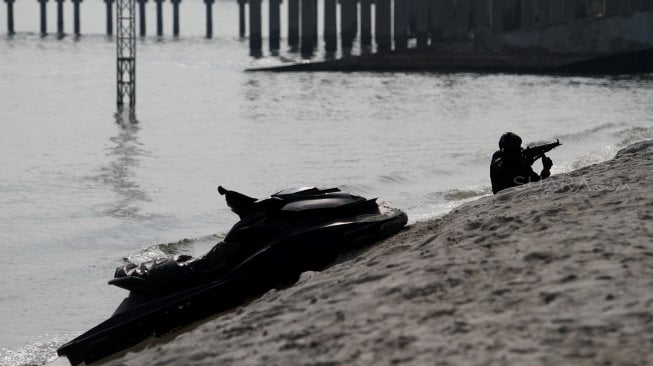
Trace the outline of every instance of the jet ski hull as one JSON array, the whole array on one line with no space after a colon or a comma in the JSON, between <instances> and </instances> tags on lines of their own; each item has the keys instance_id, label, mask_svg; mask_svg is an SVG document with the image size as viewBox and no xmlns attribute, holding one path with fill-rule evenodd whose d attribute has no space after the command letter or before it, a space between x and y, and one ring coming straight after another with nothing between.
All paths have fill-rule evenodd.
<instances>
[{"instance_id":1,"label":"jet ski hull","mask_svg":"<svg viewBox=\"0 0 653 366\"><path fill-rule=\"evenodd\" d=\"M57 351L59 355L66 356L73 365L93 362L136 345L152 335L159 336L213 314L233 308L267 291L296 281L301 273L308 270L321 270L339 255L396 233L407 223L407 217L402 211L381 206L377 214L366 214L330 221L317 230L297 231L272 241L249 257L220 279L160 297L135 296L133 292L121 305L112 317L64 345Z\"/></svg>"}]
</instances>

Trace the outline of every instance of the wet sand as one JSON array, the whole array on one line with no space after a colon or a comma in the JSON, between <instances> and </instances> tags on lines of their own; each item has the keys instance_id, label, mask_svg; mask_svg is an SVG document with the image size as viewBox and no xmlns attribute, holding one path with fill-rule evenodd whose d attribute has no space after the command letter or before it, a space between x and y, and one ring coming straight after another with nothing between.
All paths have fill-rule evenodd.
<instances>
[{"instance_id":1,"label":"wet sand","mask_svg":"<svg viewBox=\"0 0 653 366\"><path fill-rule=\"evenodd\" d=\"M653 140L622 149L613 160L549 178L540 184L518 187L463 205L441 219L417 223L394 237L365 250L347 256L322 273L304 273L297 284L287 289L269 292L247 305L210 321L172 340L110 362L114 365L466 365L642 365L653 363Z\"/></svg>"}]
</instances>

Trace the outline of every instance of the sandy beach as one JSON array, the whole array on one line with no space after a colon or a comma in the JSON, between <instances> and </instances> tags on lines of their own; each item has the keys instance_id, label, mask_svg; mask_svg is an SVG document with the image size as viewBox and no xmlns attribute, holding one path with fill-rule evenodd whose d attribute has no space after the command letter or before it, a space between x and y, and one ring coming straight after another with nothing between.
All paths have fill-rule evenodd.
<instances>
[{"instance_id":1,"label":"sandy beach","mask_svg":"<svg viewBox=\"0 0 653 366\"><path fill-rule=\"evenodd\" d=\"M556 175L540 183L518 187L464 205L440 219L416 223L399 234L372 247L347 255L325 271L305 273L293 287L272 291L246 305L207 322L171 340L108 362L112 365L518 365L653 365L653 145L653 141L645 141L621 150L614 159L565 174Z\"/></svg>"}]
</instances>

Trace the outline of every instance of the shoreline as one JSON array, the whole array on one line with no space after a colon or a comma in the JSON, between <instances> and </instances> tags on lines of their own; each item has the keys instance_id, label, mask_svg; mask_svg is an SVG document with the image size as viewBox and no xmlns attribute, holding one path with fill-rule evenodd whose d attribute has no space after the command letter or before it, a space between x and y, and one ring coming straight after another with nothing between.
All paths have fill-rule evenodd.
<instances>
[{"instance_id":1,"label":"shoreline","mask_svg":"<svg viewBox=\"0 0 653 366\"><path fill-rule=\"evenodd\" d=\"M650 187L653 173L653 139L625 147L611 160L555 176L538 183L517 187L464 204L441 218L414 224L395 236L366 249L349 254L324 271L304 273L295 285L278 291L273 290L243 306L204 323L164 344L156 342L144 350L107 362L111 365L174 365L178 364L267 365L478 364L597 365L653 364L653 355L646 351L653 342L653 243L653 191Z\"/></svg>"}]
</instances>

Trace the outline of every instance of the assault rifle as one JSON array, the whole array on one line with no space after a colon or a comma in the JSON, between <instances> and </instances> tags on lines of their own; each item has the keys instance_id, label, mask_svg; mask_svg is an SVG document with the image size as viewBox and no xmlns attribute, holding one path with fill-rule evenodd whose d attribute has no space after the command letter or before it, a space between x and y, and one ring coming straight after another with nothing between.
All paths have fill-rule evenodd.
<instances>
[{"instance_id":1,"label":"assault rifle","mask_svg":"<svg viewBox=\"0 0 653 366\"><path fill-rule=\"evenodd\" d=\"M555 148L562 145L557 138L557 142L535 146L528 147L522 151L522 155L525 161L530 165L534 164L537 160L544 156L546 153Z\"/></svg>"}]
</instances>

